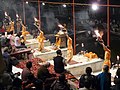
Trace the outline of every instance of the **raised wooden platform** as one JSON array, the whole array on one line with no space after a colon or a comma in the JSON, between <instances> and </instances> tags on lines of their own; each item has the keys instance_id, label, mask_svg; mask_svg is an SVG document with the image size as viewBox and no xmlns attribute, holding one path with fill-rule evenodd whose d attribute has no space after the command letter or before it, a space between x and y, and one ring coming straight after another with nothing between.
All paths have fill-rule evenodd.
<instances>
[{"instance_id":1,"label":"raised wooden platform","mask_svg":"<svg viewBox=\"0 0 120 90\"><path fill-rule=\"evenodd\" d=\"M23 59L21 57L23 53L24 55L24 59L31 59L29 58L29 54L30 54L32 49L30 48L19 48L21 49L16 49L18 50L14 52L9 55L16 57L18 59Z\"/></svg>"},{"instance_id":2,"label":"raised wooden platform","mask_svg":"<svg viewBox=\"0 0 120 90\"><path fill-rule=\"evenodd\" d=\"M80 75L85 73L85 72L86 67L90 67L94 70L92 71L95 72L102 70L102 68L103 60L99 58L94 58L96 59L88 60L90 59L82 55L75 55L72 60L71 62L67 63L67 66L65 68L69 71L74 75L77 76L75 75ZM53 62L53 60L49 60L48 62L49 62L53 65L54 65Z\"/></svg>"},{"instance_id":3,"label":"raised wooden platform","mask_svg":"<svg viewBox=\"0 0 120 90\"><path fill-rule=\"evenodd\" d=\"M41 52L37 50L39 49L34 49L34 53L33 54L35 58L39 58L43 59L47 61L47 60L54 59L52 58L56 56L56 50L54 50L53 51L52 46L48 46L44 48L46 49ZM61 48L62 54L65 58L67 55L67 48Z\"/></svg>"},{"instance_id":4,"label":"raised wooden platform","mask_svg":"<svg viewBox=\"0 0 120 90\"><path fill-rule=\"evenodd\" d=\"M29 34L26 35L26 40L33 39L33 36Z\"/></svg>"},{"instance_id":5,"label":"raised wooden platform","mask_svg":"<svg viewBox=\"0 0 120 90\"><path fill-rule=\"evenodd\" d=\"M30 53L32 49L30 48L25 48L27 49L23 49L19 50L19 49L13 53L9 54L12 56L17 56L18 54L29 53Z\"/></svg>"},{"instance_id":6,"label":"raised wooden platform","mask_svg":"<svg viewBox=\"0 0 120 90\"><path fill-rule=\"evenodd\" d=\"M27 47L31 47L33 49L38 48L39 44L38 40L36 39L28 39L28 41L27 39L25 44ZM50 44L51 44L49 40L44 40L44 45L46 46L50 46Z\"/></svg>"}]
</instances>

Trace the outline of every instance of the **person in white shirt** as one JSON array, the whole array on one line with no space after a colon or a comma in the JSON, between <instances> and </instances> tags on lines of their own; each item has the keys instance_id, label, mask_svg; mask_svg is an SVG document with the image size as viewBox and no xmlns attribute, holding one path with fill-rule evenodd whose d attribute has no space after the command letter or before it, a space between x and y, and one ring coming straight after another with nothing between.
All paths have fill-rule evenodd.
<instances>
[{"instance_id":1,"label":"person in white shirt","mask_svg":"<svg viewBox=\"0 0 120 90\"><path fill-rule=\"evenodd\" d=\"M17 47L21 46L21 43L19 35L18 34L15 38L15 46Z\"/></svg>"},{"instance_id":2,"label":"person in white shirt","mask_svg":"<svg viewBox=\"0 0 120 90\"><path fill-rule=\"evenodd\" d=\"M10 43L13 47L15 44L14 40L15 42L15 37L13 33L13 31L11 31L9 35L8 34L7 38L10 39Z\"/></svg>"},{"instance_id":3,"label":"person in white shirt","mask_svg":"<svg viewBox=\"0 0 120 90\"><path fill-rule=\"evenodd\" d=\"M15 38L15 47L18 48L26 48L26 46L25 45L21 45L20 33L18 33Z\"/></svg>"}]
</instances>

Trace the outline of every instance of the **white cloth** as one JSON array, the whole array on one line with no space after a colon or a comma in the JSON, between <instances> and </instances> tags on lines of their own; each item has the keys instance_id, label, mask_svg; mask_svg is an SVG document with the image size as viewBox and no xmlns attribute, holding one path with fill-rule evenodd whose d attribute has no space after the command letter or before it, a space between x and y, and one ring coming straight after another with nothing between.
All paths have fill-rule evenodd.
<instances>
[{"instance_id":1,"label":"white cloth","mask_svg":"<svg viewBox=\"0 0 120 90\"><path fill-rule=\"evenodd\" d=\"M16 43L14 43L15 39L14 41L15 37L12 35L8 35L8 37L6 38L10 39L10 43L12 46Z\"/></svg>"},{"instance_id":2,"label":"white cloth","mask_svg":"<svg viewBox=\"0 0 120 90\"><path fill-rule=\"evenodd\" d=\"M85 88L79 88L79 90L88 90L88 89L84 87Z\"/></svg>"},{"instance_id":3,"label":"white cloth","mask_svg":"<svg viewBox=\"0 0 120 90\"><path fill-rule=\"evenodd\" d=\"M15 46L21 46L20 38L17 36L15 38Z\"/></svg>"}]
</instances>

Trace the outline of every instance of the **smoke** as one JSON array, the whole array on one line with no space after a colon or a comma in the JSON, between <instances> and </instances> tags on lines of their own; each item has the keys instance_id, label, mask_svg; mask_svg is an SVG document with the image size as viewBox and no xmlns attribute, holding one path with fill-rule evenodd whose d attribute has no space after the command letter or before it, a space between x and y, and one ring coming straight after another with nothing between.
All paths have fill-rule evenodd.
<instances>
[{"instance_id":1,"label":"smoke","mask_svg":"<svg viewBox=\"0 0 120 90\"><path fill-rule=\"evenodd\" d=\"M77 22L81 21L79 20L84 20L89 19L89 16L87 11L81 11L76 13Z\"/></svg>"},{"instance_id":2,"label":"smoke","mask_svg":"<svg viewBox=\"0 0 120 90\"><path fill-rule=\"evenodd\" d=\"M27 4L26 4L25 8L26 10L25 11L27 16L26 17L32 16L31 17L32 20L35 16L36 17L37 14L36 11L35 7L31 6L33 5Z\"/></svg>"},{"instance_id":3,"label":"smoke","mask_svg":"<svg viewBox=\"0 0 120 90\"><path fill-rule=\"evenodd\" d=\"M88 11L84 10L83 11L77 12L76 15L76 23L78 28L76 29L81 30L92 30L93 25L94 24L90 22L90 17Z\"/></svg>"},{"instance_id":4,"label":"smoke","mask_svg":"<svg viewBox=\"0 0 120 90\"><path fill-rule=\"evenodd\" d=\"M54 13L52 12L45 12L42 17L43 17L47 20L45 20L47 28L48 33L49 32L53 31L59 22L60 21L56 18L55 17Z\"/></svg>"},{"instance_id":5,"label":"smoke","mask_svg":"<svg viewBox=\"0 0 120 90\"><path fill-rule=\"evenodd\" d=\"M16 14L18 7L17 6L17 2L13 1L15 0L8 1L10 0L0 0L1 4L0 2L0 6L2 13L3 14L4 14L5 10L8 14L9 15L12 17L15 17L13 16L15 12ZM4 17L3 15L1 16Z\"/></svg>"},{"instance_id":6,"label":"smoke","mask_svg":"<svg viewBox=\"0 0 120 90\"><path fill-rule=\"evenodd\" d=\"M16 14L18 14L22 19L23 22L23 1L21 0L0 0L0 17L1 15L0 20L3 20L4 18L4 12L6 11L13 21L17 20L16 19ZM25 4L27 3L24 3L25 11L26 20L26 24L28 24L28 25L33 23L33 17L36 17L37 13L36 12L36 7L35 9L31 3Z\"/></svg>"}]
</instances>

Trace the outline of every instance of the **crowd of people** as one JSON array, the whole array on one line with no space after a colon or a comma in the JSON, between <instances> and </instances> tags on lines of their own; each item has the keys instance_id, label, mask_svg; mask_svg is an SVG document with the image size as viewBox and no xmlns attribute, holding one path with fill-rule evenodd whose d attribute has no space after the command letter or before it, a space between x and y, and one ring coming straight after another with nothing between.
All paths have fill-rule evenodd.
<instances>
[{"instance_id":1,"label":"crowd of people","mask_svg":"<svg viewBox=\"0 0 120 90\"><path fill-rule=\"evenodd\" d=\"M6 54L3 53L2 56L3 54L3 59L5 62L6 67L4 73L0 75L0 90L70 90L70 86L67 81L66 79L66 75L65 74L66 70L64 68L65 64L64 59L62 56L62 54L61 50L57 50L57 55L54 59L54 65L55 63L54 69L57 74L52 74L50 73L48 68L50 67L50 63L45 63L39 67L37 74L37 76L35 76L31 69L33 66L31 61L29 61L26 63L26 67L24 69L23 67L22 73L14 73L12 72L12 68L13 64L15 66L19 66L19 62L15 57L11 57L9 53L7 52L8 48L5 48L4 51ZM21 78L20 78L17 76L21 76Z\"/></svg>"},{"instance_id":2,"label":"crowd of people","mask_svg":"<svg viewBox=\"0 0 120 90\"><path fill-rule=\"evenodd\" d=\"M111 20L110 27L111 31L116 32L120 32L120 27L119 20Z\"/></svg>"},{"instance_id":3,"label":"crowd of people","mask_svg":"<svg viewBox=\"0 0 120 90\"><path fill-rule=\"evenodd\" d=\"M37 76L35 76L31 69L33 67L31 61L28 61L26 64L26 66L22 71L21 75L20 75L19 71L18 73L13 73L12 70L12 66L19 66L19 61L14 57L12 57L9 55L8 48L4 48L3 59L4 60L6 64L6 68L3 74L1 75L0 76L0 90L73 90L71 87L71 85L66 78L66 74L67 70L65 69L66 63L64 57L62 57L62 52L61 50L57 50L56 52L57 56L53 58L54 64L54 70L56 74L51 74L48 68L50 67L50 63L43 63L39 68L37 71ZM114 78L114 83L115 85L113 89L113 86L111 84L111 74L109 71L109 66L104 64L102 72L97 75L96 76L92 74L92 68L90 67L86 67L86 74L81 75L79 81L79 90L119 90L120 86L120 68L117 69L116 75ZM18 76L20 76L22 77L20 79Z\"/></svg>"},{"instance_id":4,"label":"crowd of people","mask_svg":"<svg viewBox=\"0 0 120 90\"><path fill-rule=\"evenodd\" d=\"M20 73L13 73L12 70L12 66L19 66L19 61L17 57L13 57L10 55L15 49L26 48L28 48L25 46L25 42L21 42L23 38L21 37L21 33L19 33L15 36L14 37L12 30L6 38L5 33L2 34L1 38L2 56L5 63L6 67L3 74L1 75L0 76L0 90L71 90L71 87L66 78L66 74L67 70L65 70L65 66L67 65L66 60L62 56L62 52L61 50L57 50L56 52L57 56L53 58L54 66L54 70L56 74L51 74L48 69L50 67L50 63L46 63L44 64L38 69L37 76L34 75L31 70L32 66L32 62L28 61L26 64L26 66L23 70L21 74ZM86 74L81 75L79 81L79 89L82 90L109 90L113 89L111 85L111 73L109 72L110 68L110 62L109 64L110 58L110 51L108 50L106 50L106 48L109 49L102 43L101 43L106 53L105 54L105 61L103 65L103 68L102 73L101 73L96 76L91 74L92 73L92 69L91 67L87 67L86 70ZM120 70L119 67L114 78L114 84L115 82L114 90L119 90L120 86ZM67 38L69 38L68 41L69 42L68 46L69 52L71 52L72 48L71 46L70 46L72 42L70 37ZM73 51L72 54L70 53L69 53L71 57L71 58L67 60L71 60L73 54ZM17 76L19 76L21 75L21 79Z\"/></svg>"},{"instance_id":5,"label":"crowd of people","mask_svg":"<svg viewBox=\"0 0 120 90\"><path fill-rule=\"evenodd\" d=\"M86 70L86 74L81 75L80 79L79 80L79 84L80 90L119 90L120 88L120 77L119 79L120 73L120 68L117 69L116 74L113 81L115 85L112 86L111 83L111 73L109 71L109 66L105 65L104 64L103 71L102 72L95 76L96 75L91 74L92 72L92 68L91 67L87 67Z\"/></svg>"}]
</instances>

